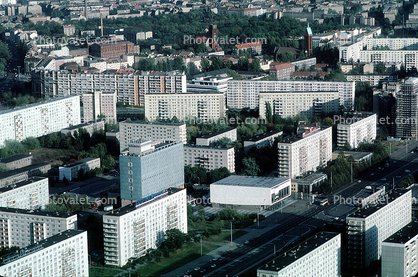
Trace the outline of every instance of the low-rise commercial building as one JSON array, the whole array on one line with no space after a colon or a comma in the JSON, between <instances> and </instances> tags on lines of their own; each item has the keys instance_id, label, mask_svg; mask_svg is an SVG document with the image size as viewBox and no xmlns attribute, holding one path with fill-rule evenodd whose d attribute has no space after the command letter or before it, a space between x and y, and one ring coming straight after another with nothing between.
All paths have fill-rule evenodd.
<instances>
[{"instance_id":1,"label":"low-rise commercial building","mask_svg":"<svg viewBox=\"0 0 418 277\"><path fill-rule=\"evenodd\" d=\"M231 172L235 172L235 151L234 147L226 148L215 147L194 145L184 145L184 165L189 165L193 167L198 166L206 168L207 170L211 170L218 169L223 167L227 168Z\"/></svg>"},{"instance_id":2,"label":"low-rise commercial building","mask_svg":"<svg viewBox=\"0 0 418 277\"><path fill-rule=\"evenodd\" d=\"M318 191L321 184L327 180L327 175L322 173L318 173L316 174L312 174L308 176L303 178L291 179L291 189L292 193L301 193L306 194L306 197L309 197L312 192L316 192ZM303 199L303 194L302 197Z\"/></svg>"},{"instance_id":3,"label":"low-rise commercial building","mask_svg":"<svg viewBox=\"0 0 418 277\"><path fill-rule=\"evenodd\" d=\"M369 114L353 114L348 116L344 118L340 118L337 127L337 147L342 148L347 144L353 149L357 148L360 143L364 142L369 143L373 142L376 138L376 132L377 118L376 114Z\"/></svg>"},{"instance_id":4,"label":"low-rise commercial building","mask_svg":"<svg viewBox=\"0 0 418 277\"><path fill-rule=\"evenodd\" d=\"M59 167L59 179L62 180L65 178L69 181L78 177L81 170L82 171L86 172L96 168L100 168L100 158L87 158L68 164Z\"/></svg>"},{"instance_id":5,"label":"low-rise commercial building","mask_svg":"<svg viewBox=\"0 0 418 277\"><path fill-rule=\"evenodd\" d=\"M82 128L86 130L90 135L91 136L93 136L94 132L98 131L105 130L105 122L101 120L97 121L88 122L83 124L81 124L62 129L61 132L61 137L63 138L71 136L74 137L74 132L76 131L78 132L80 128Z\"/></svg>"},{"instance_id":6,"label":"low-rise commercial building","mask_svg":"<svg viewBox=\"0 0 418 277\"><path fill-rule=\"evenodd\" d=\"M32 161L32 155L22 154L17 154L19 155L14 155L9 157L0 159L0 167L1 167L12 170L18 169L27 166L31 165Z\"/></svg>"},{"instance_id":7,"label":"low-rise commercial building","mask_svg":"<svg viewBox=\"0 0 418 277\"><path fill-rule=\"evenodd\" d=\"M198 138L196 138L196 145L203 146L210 146L217 141L223 138L227 138L231 140L231 142L233 142L237 140L237 128L228 127L218 131L207 134L202 136Z\"/></svg>"},{"instance_id":8,"label":"low-rise commercial building","mask_svg":"<svg viewBox=\"0 0 418 277\"><path fill-rule=\"evenodd\" d=\"M31 165L16 169L0 173L0 188L3 187L14 184L21 181L26 180L29 178L37 176L41 173L47 173L51 169L51 165L47 163L37 163Z\"/></svg>"}]
</instances>

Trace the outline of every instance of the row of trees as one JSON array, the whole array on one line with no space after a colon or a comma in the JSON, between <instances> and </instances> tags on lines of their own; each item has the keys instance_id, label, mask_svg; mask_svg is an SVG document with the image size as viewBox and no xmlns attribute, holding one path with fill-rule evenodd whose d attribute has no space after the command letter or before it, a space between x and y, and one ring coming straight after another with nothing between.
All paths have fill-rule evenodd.
<instances>
[{"instance_id":1,"label":"row of trees","mask_svg":"<svg viewBox=\"0 0 418 277\"><path fill-rule=\"evenodd\" d=\"M4 70L7 65L7 64L12 57L6 44L2 42L0 42L0 74L2 74Z\"/></svg>"}]
</instances>

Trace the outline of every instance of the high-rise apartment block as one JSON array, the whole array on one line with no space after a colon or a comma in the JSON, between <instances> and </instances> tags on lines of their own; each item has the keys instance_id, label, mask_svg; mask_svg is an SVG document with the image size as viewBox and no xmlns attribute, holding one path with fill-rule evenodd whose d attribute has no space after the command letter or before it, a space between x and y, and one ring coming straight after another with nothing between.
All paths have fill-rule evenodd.
<instances>
[{"instance_id":1,"label":"high-rise apartment block","mask_svg":"<svg viewBox=\"0 0 418 277\"><path fill-rule=\"evenodd\" d=\"M0 207L4 207L20 209L25 209L32 210L42 208L49 203L49 191L48 178L38 177L34 177L24 181L18 182L5 187L0 188Z\"/></svg>"},{"instance_id":2,"label":"high-rise apartment block","mask_svg":"<svg viewBox=\"0 0 418 277\"><path fill-rule=\"evenodd\" d=\"M405 138L407 139L412 138L416 139L418 136L418 78L409 78L401 85L401 89L396 95L396 136L400 138Z\"/></svg>"},{"instance_id":3,"label":"high-rise apartment block","mask_svg":"<svg viewBox=\"0 0 418 277\"><path fill-rule=\"evenodd\" d=\"M182 144L187 144L186 124L182 123L164 123L152 122L124 121L119 123L120 141L120 151L127 149L130 141L139 139L143 140L162 141L166 140L177 141L184 143Z\"/></svg>"},{"instance_id":4,"label":"high-rise apartment block","mask_svg":"<svg viewBox=\"0 0 418 277\"><path fill-rule=\"evenodd\" d=\"M226 97L226 95L228 86L228 81L234 79L231 77L214 77L208 76L210 77L199 77L195 79L194 79L189 83L187 85L187 92L190 93L202 92L213 93L218 93L216 92L224 93Z\"/></svg>"},{"instance_id":5,"label":"high-rise apartment block","mask_svg":"<svg viewBox=\"0 0 418 277\"><path fill-rule=\"evenodd\" d=\"M112 93L103 93L99 91L92 92L86 92L81 95L82 106L81 110L82 116L82 120L84 123L98 120L102 114L104 116L104 120L108 123L116 123L117 121L116 109L117 97L116 92Z\"/></svg>"},{"instance_id":6,"label":"high-rise apartment block","mask_svg":"<svg viewBox=\"0 0 418 277\"><path fill-rule=\"evenodd\" d=\"M272 276L279 277L298 276L302 277L321 276L341 276L341 264L342 260L341 253L341 249L342 245L341 240L341 236L339 233L327 232L322 231L299 244L291 250L267 263L257 270L257 277L261 277Z\"/></svg>"},{"instance_id":7,"label":"high-rise apartment block","mask_svg":"<svg viewBox=\"0 0 418 277\"><path fill-rule=\"evenodd\" d=\"M342 148L348 143L352 149L357 148L360 143L364 142L369 143L373 142L376 138L377 118L376 114L372 114L355 114L349 115L345 117L341 117L337 126L337 147Z\"/></svg>"},{"instance_id":8,"label":"high-rise apartment block","mask_svg":"<svg viewBox=\"0 0 418 277\"><path fill-rule=\"evenodd\" d=\"M223 138L227 138L231 140L231 142L233 142L237 140L237 128L228 127L223 129L213 132L206 134L198 138L196 138L196 145L203 146L210 146L212 145L219 140Z\"/></svg>"},{"instance_id":9,"label":"high-rise apartment block","mask_svg":"<svg viewBox=\"0 0 418 277\"><path fill-rule=\"evenodd\" d=\"M67 230L30 246L0 257L0 276L82 276L89 277L87 231Z\"/></svg>"},{"instance_id":10,"label":"high-rise apartment block","mask_svg":"<svg viewBox=\"0 0 418 277\"><path fill-rule=\"evenodd\" d=\"M103 220L104 248L104 257L106 265L124 266L129 260L129 258L136 258L145 255L147 249L156 248L164 241L166 231L174 228L179 229L182 233L187 233L187 214L186 189L171 188L161 192L104 215Z\"/></svg>"},{"instance_id":11,"label":"high-rise apartment block","mask_svg":"<svg viewBox=\"0 0 418 277\"><path fill-rule=\"evenodd\" d=\"M206 168L207 170L211 170L218 169L223 167L227 168L231 172L235 172L235 151L234 147L226 148L215 147L194 145L184 145L184 165L189 165L193 167L198 166Z\"/></svg>"},{"instance_id":12,"label":"high-rise apartment block","mask_svg":"<svg viewBox=\"0 0 418 277\"><path fill-rule=\"evenodd\" d=\"M418 223L414 221L411 222L382 242L381 268L382 272L381 276L389 277L406 276L416 276L418 272L418 262L417 258L418 246Z\"/></svg>"},{"instance_id":13,"label":"high-rise apartment block","mask_svg":"<svg viewBox=\"0 0 418 277\"><path fill-rule=\"evenodd\" d=\"M32 210L16 209L0 207L0 247L10 247L14 246L21 247L26 247L33 243L37 243L51 236L70 229L77 229L77 215L75 214L48 212L37 210Z\"/></svg>"},{"instance_id":14,"label":"high-rise apartment block","mask_svg":"<svg viewBox=\"0 0 418 277\"><path fill-rule=\"evenodd\" d=\"M32 72L32 85L33 93L50 98L58 96L79 95L89 92L99 91L105 94L109 93L112 94L116 92L118 102L122 102L131 105L144 105L144 95L150 93L161 93L165 94L186 93L186 76L176 71L168 72L123 73L122 71L108 70L98 73L72 73L66 70L55 71L38 69Z\"/></svg>"},{"instance_id":15,"label":"high-rise apartment block","mask_svg":"<svg viewBox=\"0 0 418 277\"><path fill-rule=\"evenodd\" d=\"M302 175L310 171L317 171L319 167L325 167L332 158L332 127L322 128L318 126L307 127L304 132L294 137L288 138L278 143L278 175L281 177L287 177L294 178Z\"/></svg>"},{"instance_id":16,"label":"high-rise apartment block","mask_svg":"<svg viewBox=\"0 0 418 277\"><path fill-rule=\"evenodd\" d=\"M338 92L339 94L340 105L343 105L346 109L351 110L354 108L355 82L339 82L317 81L271 81L249 80L232 80L228 82L227 105L233 109L241 109L247 107L254 109L259 107L259 96L261 92L284 92L288 93L293 92Z\"/></svg>"},{"instance_id":17,"label":"high-rise apartment block","mask_svg":"<svg viewBox=\"0 0 418 277\"><path fill-rule=\"evenodd\" d=\"M164 142L155 144L151 141L144 141L138 140L128 145L128 151L122 152L119 159L120 169L121 199L126 200L130 203L132 201L140 200L153 194L162 191L171 187L182 187L184 184L184 171L183 146L183 142Z\"/></svg>"},{"instance_id":18,"label":"high-rise apartment block","mask_svg":"<svg viewBox=\"0 0 418 277\"><path fill-rule=\"evenodd\" d=\"M172 94L145 94L145 116L149 121L154 121L158 118L163 120L170 119L174 117L181 121L187 120L191 122L195 121L205 122L209 120L216 120L225 116L225 108L224 93L194 93Z\"/></svg>"},{"instance_id":19,"label":"high-rise apartment block","mask_svg":"<svg viewBox=\"0 0 418 277\"><path fill-rule=\"evenodd\" d=\"M379 259L382 252L382 242L402 228L410 222L412 217L412 194L411 190L399 189L394 189L380 199L375 201L376 205L369 205L355 212L346 218L346 223L348 242L348 251L347 260L349 268L366 268L371 262Z\"/></svg>"},{"instance_id":20,"label":"high-rise apartment block","mask_svg":"<svg viewBox=\"0 0 418 277\"><path fill-rule=\"evenodd\" d=\"M40 137L55 132L57 132L64 128L81 123L80 116L80 96L71 96L67 97L57 98L43 102L33 104L12 109L6 110L0 112L0 147L3 147L6 140L14 140L21 141L29 137Z\"/></svg>"},{"instance_id":21,"label":"high-rise apartment block","mask_svg":"<svg viewBox=\"0 0 418 277\"><path fill-rule=\"evenodd\" d=\"M259 114L261 118L265 118L266 114L266 103L269 103L272 110L272 114L279 114L282 118L289 117L293 117L299 115L304 115L308 118L315 118L313 117L329 113L338 113L340 108L339 91L331 92L304 92L261 92L259 95Z\"/></svg>"}]
</instances>

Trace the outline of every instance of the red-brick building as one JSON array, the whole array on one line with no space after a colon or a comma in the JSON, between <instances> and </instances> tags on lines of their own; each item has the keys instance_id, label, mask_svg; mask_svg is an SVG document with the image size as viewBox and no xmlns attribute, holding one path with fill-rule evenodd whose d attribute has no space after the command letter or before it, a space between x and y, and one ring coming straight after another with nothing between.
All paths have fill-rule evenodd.
<instances>
[{"instance_id":1,"label":"red-brick building","mask_svg":"<svg viewBox=\"0 0 418 277\"><path fill-rule=\"evenodd\" d=\"M93 44L89 47L89 51L90 55L103 58L117 58L123 55L124 54L130 54L134 53L134 45L132 42L126 41L109 41L107 42L95 43Z\"/></svg>"},{"instance_id":2,"label":"red-brick building","mask_svg":"<svg viewBox=\"0 0 418 277\"><path fill-rule=\"evenodd\" d=\"M269 73L271 75L277 77L278 80L290 80L293 72L295 72L295 65L290 63L281 63L275 65L270 68Z\"/></svg>"}]
</instances>

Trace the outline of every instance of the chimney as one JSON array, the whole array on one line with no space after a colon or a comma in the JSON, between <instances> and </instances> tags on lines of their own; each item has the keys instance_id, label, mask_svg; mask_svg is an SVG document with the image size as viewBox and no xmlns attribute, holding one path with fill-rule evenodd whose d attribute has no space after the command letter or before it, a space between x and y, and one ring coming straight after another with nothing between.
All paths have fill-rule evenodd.
<instances>
[{"instance_id":1,"label":"chimney","mask_svg":"<svg viewBox=\"0 0 418 277\"><path fill-rule=\"evenodd\" d=\"M87 0L83 0L85 1L85 14L86 22L88 18L87 11Z\"/></svg>"}]
</instances>

